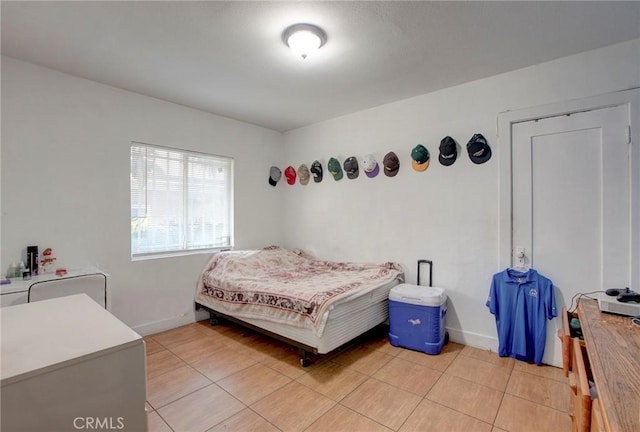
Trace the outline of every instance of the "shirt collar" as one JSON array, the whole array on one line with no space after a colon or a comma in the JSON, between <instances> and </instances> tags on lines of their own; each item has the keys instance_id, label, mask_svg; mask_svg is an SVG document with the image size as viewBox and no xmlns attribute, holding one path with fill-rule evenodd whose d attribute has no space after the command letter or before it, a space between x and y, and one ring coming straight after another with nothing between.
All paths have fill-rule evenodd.
<instances>
[{"instance_id":1,"label":"shirt collar","mask_svg":"<svg viewBox=\"0 0 640 432\"><path fill-rule=\"evenodd\" d=\"M521 283L520 278L524 277L526 282L533 282L537 280L537 271L531 268L525 272L521 272L510 268L508 268L503 271L503 281L513 283Z\"/></svg>"}]
</instances>

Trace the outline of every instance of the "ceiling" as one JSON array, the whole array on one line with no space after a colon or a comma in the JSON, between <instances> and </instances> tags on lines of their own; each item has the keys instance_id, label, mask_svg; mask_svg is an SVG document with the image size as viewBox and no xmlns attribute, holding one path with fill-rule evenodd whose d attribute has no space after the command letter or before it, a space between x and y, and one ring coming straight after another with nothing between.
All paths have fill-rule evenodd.
<instances>
[{"instance_id":1,"label":"ceiling","mask_svg":"<svg viewBox=\"0 0 640 432\"><path fill-rule=\"evenodd\" d=\"M640 37L640 2L478 2L402 2L394 1L372 2L253 2L233 1L177 2L1 1L2 54L95 81L283 132L368 108L562 57ZM329 39L317 54L304 60L293 55L280 38L286 26L301 22L316 24L325 30Z\"/></svg>"}]
</instances>

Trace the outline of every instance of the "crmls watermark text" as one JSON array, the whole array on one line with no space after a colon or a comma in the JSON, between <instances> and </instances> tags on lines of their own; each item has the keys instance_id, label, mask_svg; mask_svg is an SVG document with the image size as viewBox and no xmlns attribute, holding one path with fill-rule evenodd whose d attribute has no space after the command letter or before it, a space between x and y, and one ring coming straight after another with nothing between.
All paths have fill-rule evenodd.
<instances>
[{"instance_id":1,"label":"crmls watermark text","mask_svg":"<svg viewBox=\"0 0 640 432\"><path fill-rule=\"evenodd\" d=\"M104 418L96 417L76 417L73 421L73 425L75 429L80 430L119 430L124 429L124 417L102 417Z\"/></svg>"}]
</instances>

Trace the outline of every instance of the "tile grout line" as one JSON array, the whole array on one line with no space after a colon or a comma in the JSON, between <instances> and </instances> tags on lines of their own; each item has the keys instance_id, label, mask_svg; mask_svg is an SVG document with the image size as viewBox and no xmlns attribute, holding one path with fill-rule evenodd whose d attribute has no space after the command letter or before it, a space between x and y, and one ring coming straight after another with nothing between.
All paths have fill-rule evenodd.
<instances>
[{"instance_id":1,"label":"tile grout line","mask_svg":"<svg viewBox=\"0 0 640 432\"><path fill-rule=\"evenodd\" d=\"M495 427L493 423L489 423L486 421L473 416L467 413L458 410L437 401L431 400L432 399L427 399L425 395L424 400L431 403L438 405L461 414L467 417L471 418L480 422L491 426L492 428Z\"/></svg>"},{"instance_id":2,"label":"tile grout line","mask_svg":"<svg viewBox=\"0 0 640 432\"><path fill-rule=\"evenodd\" d=\"M316 393L320 396L327 399L332 402L333 402L333 406L323 413L308 426L304 430L308 429L314 423L321 417L323 416L332 409L340 403L311 388L287 376L291 381L278 389L279 390L293 383L300 385ZM247 405L247 408L251 409L251 410L271 424L279 430L282 430L259 413L253 409L253 405L254 405L266 398L266 396L259 400L254 402L250 405Z\"/></svg>"},{"instance_id":3,"label":"tile grout line","mask_svg":"<svg viewBox=\"0 0 640 432\"><path fill-rule=\"evenodd\" d=\"M214 382L210 382L210 383L204 386L194 390L186 394L181 396L176 399L169 402L155 409L156 412L178 401L183 399L188 396L189 396L198 391L199 391L216 384Z\"/></svg>"},{"instance_id":4,"label":"tile grout line","mask_svg":"<svg viewBox=\"0 0 640 432\"><path fill-rule=\"evenodd\" d=\"M532 403L541 407L548 409L550 409L557 412L568 416L568 412L566 411L559 410L550 406L538 403L522 397L512 394L509 393L508 395L515 398L522 400L526 402Z\"/></svg>"},{"instance_id":5,"label":"tile grout line","mask_svg":"<svg viewBox=\"0 0 640 432\"><path fill-rule=\"evenodd\" d=\"M356 411L342 403L348 396L354 392L368 381L368 378L359 385L351 392L342 398L337 404L344 408L349 410L366 418L390 430L398 431L415 410L422 400L420 400L407 416L407 417L397 429L394 429L381 423L375 419L357 411ZM372 376L367 377L373 379L379 382L385 384L389 384L376 378ZM399 388L397 388L411 394L412 395L417 396L415 394Z\"/></svg>"},{"instance_id":6,"label":"tile grout line","mask_svg":"<svg viewBox=\"0 0 640 432\"><path fill-rule=\"evenodd\" d=\"M187 364L186 366L193 370L198 374L200 375L208 381L210 383L206 385L197 389L193 390L186 394L181 396L176 399L164 404L164 405L158 407L156 408L148 399L146 402L153 407L155 411L157 411L162 408L163 408L176 401L182 399L187 396L192 394L213 384L215 384L215 382L210 379L199 371L191 366ZM148 398L148 393L147 396Z\"/></svg>"},{"instance_id":7,"label":"tile grout line","mask_svg":"<svg viewBox=\"0 0 640 432\"><path fill-rule=\"evenodd\" d=\"M493 428L500 427L495 425L495 423L502 408L507 391L506 391L508 387L512 377L514 369L515 369L515 364L513 364L510 371L509 372L509 377L505 385L505 387L502 393L501 399L491 424Z\"/></svg>"},{"instance_id":8,"label":"tile grout line","mask_svg":"<svg viewBox=\"0 0 640 432\"><path fill-rule=\"evenodd\" d=\"M282 429L281 429L274 424L259 413L252 408L251 406L247 406L247 410L248 409L255 414L272 426L276 429L280 431L282 431Z\"/></svg>"},{"instance_id":9,"label":"tile grout line","mask_svg":"<svg viewBox=\"0 0 640 432\"><path fill-rule=\"evenodd\" d=\"M567 411L563 411L555 407L542 402L537 401L521 395L509 392L507 392L508 384L505 390L505 394L509 394L511 396L517 397L524 400L534 403L541 406L553 409L557 411L567 413ZM517 372L523 373L536 378L537 379L543 379L550 382L562 385L568 386L568 383L562 383L556 380L538 375L529 373L522 371L517 371ZM511 380L511 375L509 380Z\"/></svg>"},{"instance_id":10,"label":"tile grout line","mask_svg":"<svg viewBox=\"0 0 640 432\"><path fill-rule=\"evenodd\" d=\"M557 380L559 379L552 378L538 374L530 372L526 370L518 370L518 372L520 372L537 377L538 378L542 378L563 384L567 384L567 381L569 379L563 376L563 381ZM542 367L546 367L557 368L557 367L550 365L545 365ZM514 368L515 370L515 365Z\"/></svg>"},{"instance_id":11,"label":"tile grout line","mask_svg":"<svg viewBox=\"0 0 640 432\"><path fill-rule=\"evenodd\" d=\"M409 419L422 403L422 402L426 400L430 402L434 402L426 398L431 391L437 384L442 378L446 371L457 357L461 354L459 352L443 371L430 368L430 369L435 370L440 373L439 377L431 386L427 392L422 396L420 401L413 409L398 428L398 431L404 426ZM424 366L427 367L429 366Z\"/></svg>"},{"instance_id":12,"label":"tile grout line","mask_svg":"<svg viewBox=\"0 0 640 432\"><path fill-rule=\"evenodd\" d=\"M217 381L213 383L219 386L220 388L231 396L238 400L248 408L252 405L270 396L277 391L281 389L295 380L277 371L274 371L277 373L290 380L290 381L280 387L273 390L269 393L258 399L250 404L244 402L228 391L223 387L222 387ZM249 368L259 364L264 367L268 367L265 365L261 365L259 362L254 365L250 366L247 368L220 379L222 380L230 377L236 374L244 371Z\"/></svg>"},{"instance_id":13,"label":"tile grout line","mask_svg":"<svg viewBox=\"0 0 640 432\"><path fill-rule=\"evenodd\" d=\"M163 416L156 410L156 413L164 423L165 424L167 425L172 432L175 432L175 430ZM148 425L147 426L148 428Z\"/></svg>"},{"instance_id":14,"label":"tile grout line","mask_svg":"<svg viewBox=\"0 0 640 432\"><path fill-rule=\"evenodd\" d=\"M434 403L456 412L474 419L483 423L491 425L492 429L494 427L493 423L488 423L484 420L478 418L469 414L458 410L434 400L428 398L431 391L443 377L445 375L452 376L467 382L472 383L476 385L498 391L491 387L454 375L446 373L453 362L460 355L476 360L483 361L483 360L474 358L474 357L466 355L460 352L452 362L447 367L441 374L441 375L431 388L425 395L423 399L431 403ZM484 362L494 365L496 365L490 362ZM501 391L501 392L504 397L504 391ZM499 409L499 407L496 411L496 416Z\"/></svg>"},{"instance_id":15,"label":"tile grout line","mask_svg":"<svg viewBox=\"0 0 640 432\"><path fill-rule=\"evenodd\" d=\"M513 364L509 369L509 378L503 390L499 390L471 380L451 374L447 374L447 371L456 359L461 355L474 360L475 361L481 361L488 364L502 368L507 369L506 367L471 356L462 353L462 350L441 374L441 375L431 388L425 395L423 399L436 404L442 406L479 421L483 423L491 425L492 428L495 427L495 421L503 401L507 386L514 368ZM500 392L502 396L497 410L491 423L485 421L469 414L458 410L434 400L428 398L429 394L445 374L455 377L459 379L482 387Z\"/></svg>"},{"instance_id":16,"label":"tile grout line","mask_svg":"<svg viewBox=\"0 0 640 432\"><path fill-rule=\"evenodd\" d=\"M153 378L161 376L173 371L183 366L191 366L188 363L174 353L167 349L166 351L168 351L179 359L181 363L161 373L159 373L153 376ZM149 379L148 367L147 368L147 382ZM158 351L157 353L150 354L153 355L159 353ZM148 355L146 358L147 362L148 361ZM148 362L147 364L144 366L148 366L148 364Z\"/></svg>"},{"instance_id":17,"label":"tile grout line","mask_svg":"<svg viewBox=\"0 0 640 432\"><path fill-rule=\"evenodd\" d=\"M546 404L545 403L541 403L523 396L512 393L507 393L505 390L505 395L508 395L534 404L545 408L552 409L558 412L568 415L568 411L564 411L562 410Z\"/></svg>"},{"instance_id":18,"label":"tile grout line","mask_svg":"<svg viewBox=\"0 0 640 432\"><path fill-rule=\"evenodd\" d=\"M494 366L500 367L506 369L506 367L492 362L488 361L472 356L465 354L461 353L459 354L465 357L472 359L476 361L480 361L487 364ZM515 363L508 369L510 369L509 374L514 369L515 365ZM486 351L488 352L495 353L492 351ZM505 358L505 357L499 357L498 355L498 358ZM517 360L513 359L514 363ZM507 357L506 358L511 359L511 357Z\"/></svg>"}]
</instances>

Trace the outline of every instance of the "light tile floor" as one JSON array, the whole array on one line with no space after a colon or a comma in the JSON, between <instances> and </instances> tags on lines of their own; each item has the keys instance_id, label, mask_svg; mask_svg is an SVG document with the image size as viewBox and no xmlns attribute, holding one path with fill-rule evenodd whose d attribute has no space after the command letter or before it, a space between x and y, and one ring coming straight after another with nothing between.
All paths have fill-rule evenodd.
<instances>
[{"instance_id":1,"label":"light tile floor","mask_svg":"<svg viewBox=\"0 0 640 432\"><path fill-rule=\"evenodd\" d=\"M439 355L433 356L391 346L382 327L373 331L331 354L314 357L311 367L301 368L296 350L285 344L231 324L212 327L206 320L165 332L146 337L148 386L147 406L150 432L218 432L303 431L307 432L460 431L515 432L570 431L571 425L567 412L569 393L567 381L559 368L532 365L500 357L493 353L450 342Z\"/></svg>"}]
</instances>

